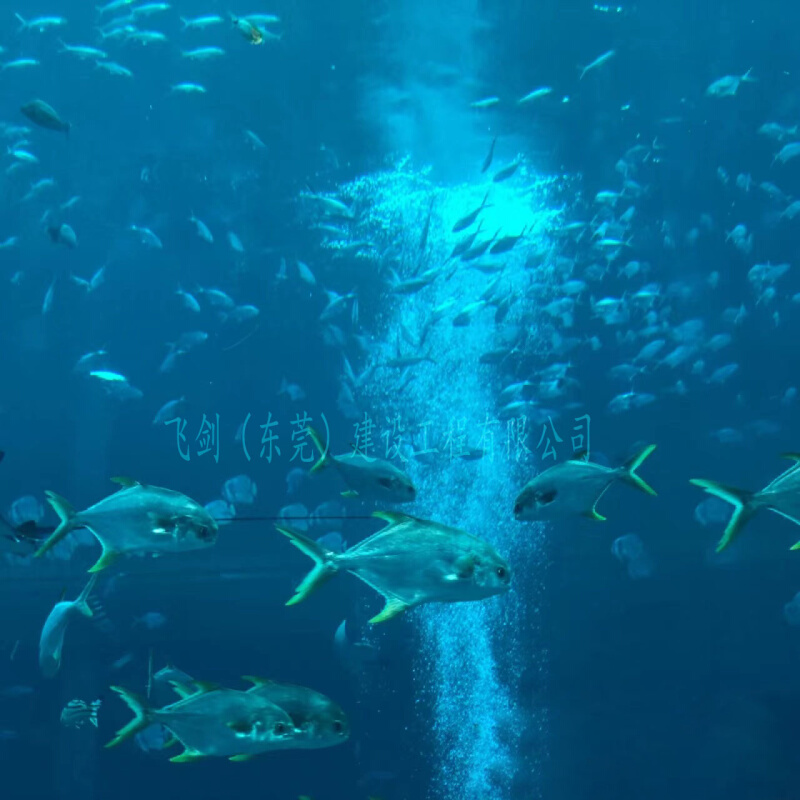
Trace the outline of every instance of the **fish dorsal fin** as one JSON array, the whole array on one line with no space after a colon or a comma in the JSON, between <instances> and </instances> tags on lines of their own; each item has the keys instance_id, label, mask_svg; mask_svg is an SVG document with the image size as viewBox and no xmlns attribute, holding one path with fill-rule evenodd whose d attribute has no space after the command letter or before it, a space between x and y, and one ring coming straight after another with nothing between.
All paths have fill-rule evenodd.
<instances>
[{"instance_id":1,"label":"fish dorsal fin","mask_svg":"<svg viewBox=\"0 0 800 800\"><path fill-rule=\"evenodd\" d=\"M790 452L782 453L782 457L792 460L796 462L800 462L800 453Z\"/></svg>"},{"instance_id":2,"label":"fish dorsal fin","mask_svg":"<svg viewBox=\"0 0 800 800\"><path fill-rule=\"evenodd\" d=\"M122 476L118 476L113 478L112 476L111 481L118 484L124 488L131 488L135 486L139 486L144 485L139 482L131 478Z\"/></svg>"},{"instance_id":3,"label":"fish dorsal fin","mask_svg":"<svg viewBox=\"0 0 800 800\"><path fill-rule=\"evenodd\" d=\"M194 681L194 686L196 686L198 690L197 694L204 694L219 690L222 687L218 684L213 682L201 681Z\"/></svg>"},{"instance_id":4,"label":"fish dorsal fin","mask_svg":"<svg viewBox=\"0 0 800 800\"><path fill-rule=\"evenodd\" d=\"M254 688L270 685L274 683L272 680L255 676L246 675L242 676L242 680L252 683Z\"/></svg>"},{"instance_id":5,"label":"fish dorsal fin","mask_svg":"<svg viewBox=\"0 0 800 800\"><path fill-rule=\"evenodd\" d=\"M65 601L66 596L67 592L67 588L65 587L61 590L60 596L58 602L60 603Z\"/></svg>"},{"instance_id":6,"label":"fish dorsal fin","mask_svg":"<svg viewBox=\"0 0 800 800\"><path fill-rule=\"evenodd\" d=\"M401 512L387 511L374 511L371 516L384 520L391 525L398 525L410 521L417 522L421 522L421 520Z\"/></svg>"},{"instance_id":7,"label":"fish dorsal fin","mask_svg":"<svg viewBox=\"0 0 800 800\"><path fill-rule=\"evenodd\" d=\"M192 687L180 683L176 681L171 681L169 682L173 689L182 699L186 699L192 696L197 693Z\"/></svg>"}]
</instances>

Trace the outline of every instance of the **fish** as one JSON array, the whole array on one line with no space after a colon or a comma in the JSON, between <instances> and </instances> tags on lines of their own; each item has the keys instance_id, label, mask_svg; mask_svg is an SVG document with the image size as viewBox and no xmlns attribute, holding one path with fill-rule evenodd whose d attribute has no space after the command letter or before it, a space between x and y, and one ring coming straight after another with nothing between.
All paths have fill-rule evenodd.
<instances>
[{"instance_id":1,"label":"fish","mask_svg":"<svg viewBox=\"0 0 800 800\"><path fill-rule=\"evenodd\" d=\"M514 517L519 521L546 520L579 514L601 522L606 519L596 511L596 504L614 482L621 480L651 495L657 494L635 471L655 449L657 445L649 445L622 466L613 468L584 460L570 460L553 465L529 481L517 497L514 506Z\"/></svg>"},{"instance_id":2,"label":"fish","mask_svg":"<svg viewBox=\"0 0 800 800\"><path fill-rule=\"evenodd\" d=\"M582 71L579 80L582 80L586 73L604 64L616 55L616 51L612 49L604 53L598 57L588 65L582 69Z\"/></svg>"},{"instance_id":3,"label":"fish","mask_svg":"<svg viewBox=\"0 0 800 800\"><path fill-rule=\"evenodd\" d=\"M292 749L321 749L344 743L350 736L350 726L346 714L338 704L320 692L301 686L277 682L253 676L243 676L244 680L251 682L254 686L246 692L265 699L289 713L296 732L292 740Z\"/></svg>"},{"instance_id":4,"label":"fish","mask_svg":"<svg viewBox=\"0 0 800 800\"><path fill-rule=\"evenodd\" d=\"M114 482L121 485L121 489L85 510L76 513L67 500L51 491L46 492L47 500L59 516L61 523L35 554L39 558L74 529L86 528L98 539L103 549L101 557L89 571L93 573L106 568L124 554L179 552L205 548L213 545L217 538L218 524L203 507L188 497L172 490L142 484L127 478L113 478Z\"/></svg>"},{"instance_id":5,"label":"fish","mask_svg":"<svg viewBox=\"0 0 800 800\"><path fill-rule=\"evenodd\" d=\"M192 762L208 756L222 757L228 756L230 761L245 761L260 753L290 747L296 734L291 718L282 708L257 695L194 681L191 687L173 682L172 686L182 699L160 709L152 708L146 700L121 687L115 686L110 687L129 707L134 714L134 719L117 732L115 737L104 746L111 749L155 724L160 724L167 728L184 747L183 752L169 760L174 763Z\"/></svg>"},{"instance_id":6,"label":"fish","mask_svg":"<svg viewBox=\"0 0 800 800\"><path fill-rule=\"evenodd\" d=\"M328 466L333 466L339 473L352 492L390 502L413 502L416 498L416 488L408 476L389 461L356 453L334 456L329 454L318 433L311 428L306 428L308 435L321 455L310 471L313 475Z\"/></svg>"},{"instance_id":7,"label":"fish","mask_svg":"<svg viewBox=\"0 0 800 800\"><path fill-rule=\"evenodd\" d=\"M340 571L350 572L382 595L386 602L382 611L368 621L376 624L393 618L410 608L430 602L459 602L476 601L507 592L510 586L511 570L507 563L488 543L460 529L396 512L377 511L372 514L388 523L384 528L339 555L328 550L315 541L287 527L276 525L277 530L288 538L294 546L314 560L315 566L300 584L286 606L296 605Z\"/></svg>"},{"instance_id":8,"label":"fish","mask_svg":"<svg viewBox=\"0 0 800 800\"><path fill-rule=\"evenodd\" d=\"M795 462L760 491L754 492L740 489L705 479L691 479L690 483L732 505L734 509L716 549L717 554L727 548L740 533L744 526L758 510L764 508L782 516L800 526L800 453L787 453L782 456ZM800 540L789 549L800 550Z\"/></svg>"},{"instance_id":9,"label":"fish","mask_svg":"<svg viewBox=\"0 0 800 800\"><path fill-rule=\"evenodd\" d=\"M481 211L486 207L487 200L488 200L489 193L488 190L480 206L470 213L456 222L451 231L455 233L464 230L472 225L476 220Z\"/></svg>"},{"instance_id":10,"label":"fish","mask_svg":"<svg viewBox=\"0 0 800 800\"><path fill-rule=\"evenodd\" d=\"M521 164L521 161L518 160L497 172L493 177L493 182L496 183L502 182L513 176L516 172Z\"/></svg>"},{"instance_id":11,"label":"fish","mask_svg":"<svg viewBox=\"0 0 800 800\"><path fill-rule=\"evenodd\" d=\"M35 99L23 105L20 108L21 113L37 125L44 128L68 134L71 126L69 122L64 121L52 107L40 99Z\"/></svg>"},{"instance_id":12,"label":"fish","mask_svg":"<svg viewBox=\"0 0 800 800\"><path fill-rule=\"evenodd\" d=\"M96 584L97 576L93 575L75 601L66 601L62 598L52 609L45 622L41 633L39 647L39 664L42 674L47 678L55 677L60 668L65 634L71 620L80 614L86 617L93 617L93 612L87 602L90 594Z\"/></svg>"},{"instance_id":13,"label":"fish","mask_svg":"<svg viewBox=\"0 0 800 800\"><path fill-rule=\"evenodd\" d=\"M481 170L481 174L484 174L489 168L493 160L496 142L497 142L497 135L492 140L489 150L484 160Z\"/></svg>"},{"instance_id":14,"label":"fish","mask_svg":"<svg viewBox=\"0 0 800 800\"><path fill-rule=\"evenodd\" d=\"M80 728L87 723L92 724L96 729L98 726L98 711L102 704L102 700L98 699L88 704L84 701L79 699L73 699L64 707L61 713L60 720L63 725L67 727Z\"/></svg>"},{"instance_id":15,"label":"fish","mask_svg":"<svg viewBox=\"0 0 800 800\"><path fill-rule=\"evenodd\" d=\"M196 30L203 30L212 25L218 24L223 22L223 19L217 15L208 15L204 16L191 18L180 17L183 26L183 30L187 30L191 29Z\"/></svg>"},{"instance_id":16,"label":"fish","mask_svg":"<svg viewBox=\"0 0 800 800\"><path fill-rule=\"evenodd\" d=\"M545 87L541 87L533 90L519 99L517 102L518 106L536 99L549 95L553 91L552 87L547 86Z\"/></svg>"}]
</instances>

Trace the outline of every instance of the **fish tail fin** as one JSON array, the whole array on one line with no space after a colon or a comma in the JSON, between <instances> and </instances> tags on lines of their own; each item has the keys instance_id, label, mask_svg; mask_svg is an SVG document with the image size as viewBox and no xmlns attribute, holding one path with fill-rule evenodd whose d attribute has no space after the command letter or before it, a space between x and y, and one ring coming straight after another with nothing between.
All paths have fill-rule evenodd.
<instances>
[{"instance_id":1,"label":"fish tail fin","mask_svg":"<svg viewBox=\"0 0 800 800\"><path fill-rule=\"evenodd\" d=\"M181 30L185 30L189 27L189 23L188 21L185 17L181 16L180 17L180 21L181 21L183 25L183 29Z\"/></svg>"},{"instance_id":2,"label":"fish tail fin","mask_svg":"<svg viewBox=\"0 0 800 800\"><path fill-rule=\"evenodd\" d=\"M327 465L328 457L326 450L317 431L310 427L306 428L309 437L320 454L319 460L311 467L310 472L315 473L320 471Z\"/></svg>"},{"instance_id":3,"label":"fish tail fin","mask_svg":"<svg viewBox=\"0 0 800 800\"><path fill-rule=\"evenodd\" d=\"M141 697L121 687L111 686L111 690L118 694L134 714L134 719L115 733L115 737L104 746L107 748L114 747L148 727L153 722L153 711Z\"/></svg>"},{"instance_id":4,"label":"fish tail fin","mask_svg":"<svg viewBox=\"0 0 800 800\"><path fill-rule=\"evenodd\" d=\"M35 553L35 557L40 557L57 544L70 532L79 525L76 520L77 515L70 503L62 497L50 491L46 491L46 498L48 502L60 518L60 523L56 529Z\"/></svg>"},{"instance_id":5,"label":"fish tail fin","mask_svg":"<svg viewBox=\"0 0 800 800\"><path fill-rule=\"evenodd\" d=\"M703 489L708 493L734 506L734 510L719 542L716 548L717 554L726 548L738 535L744 526L754 514L758 507L754 500L754 494L748 491L701 479L691 479L690 483Z\"/></svg>"},{"instance_id":6,"label":"fish tail fin","mask_svg":"<svg viewBox=\"0 0 800 800\"><path fill-rule=\"evenodd\" d=\"M286 604L287 606L299 603L339 571L335 559L335 554L315 541L289 528L276 525L278 531L289 538L291 543L314 561L315 565L295 590L295 594Z\"/></svg>"},{"instance_id":7,"label":"fish tail fin","mask_svg":"<svg viewBox=\"0 0 800 800\"><path fill-rule=\"evenodd\" d=\"M18 28L17 33L18 33L24 30L28 27L28 22L18 13L13 14L20 23L20 27Z\"/></svg>"},{"instance_id":8,"label":"fish tail fin","mask_svg":"<svg viewBox=\"0 0 800 800\"><path fill-rule=\"evenodd\" d=\"M638 468L652 452L656 449L656 445L652 444L647 446L635 456L625 463L623 470L623 479L631 485L650 495L656 496L656 491L635 472Z\"/></svg>"},{"instance_id":9,"label":"fish tail fin","mask_svg":"<svg viewBox=\"0 0 800 800\"><path fill-rule=\"evenodd\" d=\"M88 602L89 597L97 581L97 576L93 574L75 602L75 607L80 613L89 618L93 617L94 613Z\"/></svg>"}]
</instances>

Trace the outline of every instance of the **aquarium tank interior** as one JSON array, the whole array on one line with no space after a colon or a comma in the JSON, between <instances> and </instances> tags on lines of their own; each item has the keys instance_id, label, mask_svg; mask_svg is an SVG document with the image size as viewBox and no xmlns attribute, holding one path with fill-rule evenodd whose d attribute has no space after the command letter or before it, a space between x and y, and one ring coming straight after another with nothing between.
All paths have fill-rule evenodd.
<instances>
[{"instance_id":1,"label":"aquarium tank interior","mask_svg":"<svg viewBox=\"0 0 800 800\"><path fill-rule=\"evenodd\" d=\"M662 0L0 0L0 762L3 800L223 800L675 800L800 800L800 129L800 8L789 2Z\"/></svg>"}]
</instances>

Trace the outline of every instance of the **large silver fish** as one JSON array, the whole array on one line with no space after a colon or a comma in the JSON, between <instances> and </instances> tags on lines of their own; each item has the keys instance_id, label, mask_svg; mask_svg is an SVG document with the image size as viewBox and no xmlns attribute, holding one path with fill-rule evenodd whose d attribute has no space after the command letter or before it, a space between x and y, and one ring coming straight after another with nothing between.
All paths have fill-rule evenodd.
<instances>
[{"instance_id":1,"label":"large silver fish","mask_svg":"<svg viewBox=\"0 0 800 800\"><path fill-rule=\"evenodd\" d=\"M48 678L53 678L60 669L64 639L67 628L72 619L81 615L92 618L93 613L87 601L96 581L97 577L93 575L75 601L65 601L62 595L62 600L55 605L46 619L40 636L39 653L39 664L43 675Z\"/></svg>"},{"instance_id":2,"label":"large silver fish","mask_svg":"<svg viewBox=\"0 0 800 800\"><path fill-rule=\"evenodd\" d=\"M370 457L357 453L335 456L328 454L318 433L312 429L307 428L308 435L321 454L320 458L310 471L314 474L330 464L334 466L350 489L356 495L370 497L386 502L402 503L415 501L416 495L416 488L409 477L387 460Z\"/></svg>"},{"instance_id":3,"label":"large silver fish","mask_svg":"<svg viewBox=\"0 0 800 800\"><path fill-rule=\"evenodd\" d=\"M381 594L387 600L384 609L369 621L375 623L391 619L409 608L428 602L448 602L475 601L506 592L510 583L510 568L488 543L459 529L395 512L374 512L373 516L384 519L389 525L339 555L290 528L275 526L299 549L315 561L316 565L298 587L287 605L297 604L339 571L351 572Z\"/></svg>"},{"instance_id":4,"label":"large silver fish","mask_svg":"<svg viewBox=\"0 0 800 800\"><path fill-rule=\"evenodd\" d=\"M144 699L120 687L111 687L126 703L135 715L133 720L119 731L105 747L113 747L157 723L167 728L184 747L185 751L169 760L176 763L194 761L208 756L227 757L233 761L244 761L258 754L276 749L283 749L296 733L291 719L285 711L262 697L250 693L218 687L200 682L194 682L191 688L175 683L174 688L181 696L181 700L159 709L151 708Z\"/></svg>"},{"instance_id":5,"label":"large silver fish","mask_svg":"<svg viewBox=\"0 0 800 800\"><path fill-rule=\"evenodd\" d=\"M649 455L656 449L656 445L650 445L621 467L613 468L583 460L571 460L553 465L535 477L525 486L516 499L514 506L514 517L520 521L537 521L554 519L574 515L583 515L595 520L606 520L596 510L596 504L612 484L620 480L651 495L657 494L645 481L636 474L636 470Z\"/></svg>"},{"instance_id":6,"label":"large silver fish","mask_svg":"<svg viewBox=\"0 0 800 800\"><path fill-rule=\"evenodd\" d=\"M794 462L790 467L761 490L754 492L740 489L702 479L690 479L692 484L704 489L708 493L735 506L732 515L716 548L718 553L730 544L753 515L761 508L766 508L800 525L800 453L788 453L783 456ZM800 541L790 548L796 550L800 549Z\"/></svg>"},{"instance_id":7,"label":"large silver fish","mask_svg":"<svg viewBox=\"0 0 800 800\"><path fill-rule=\"evenodd\" d=\"M88 572L97 572L107 567L121 555L134 552L143 553L181 552L209 547L216 541L218 526L216 520L200 505L188 497L172 490L145 485L126 478L111 479L123 486L120 490L83 511L77 513L66 500L52 492L46 492L47 500L62 520L59 526L34 555L40 557L73 530L85 527L93 533L103 547L102 556Z\"/></svg>"}]
</instances>

